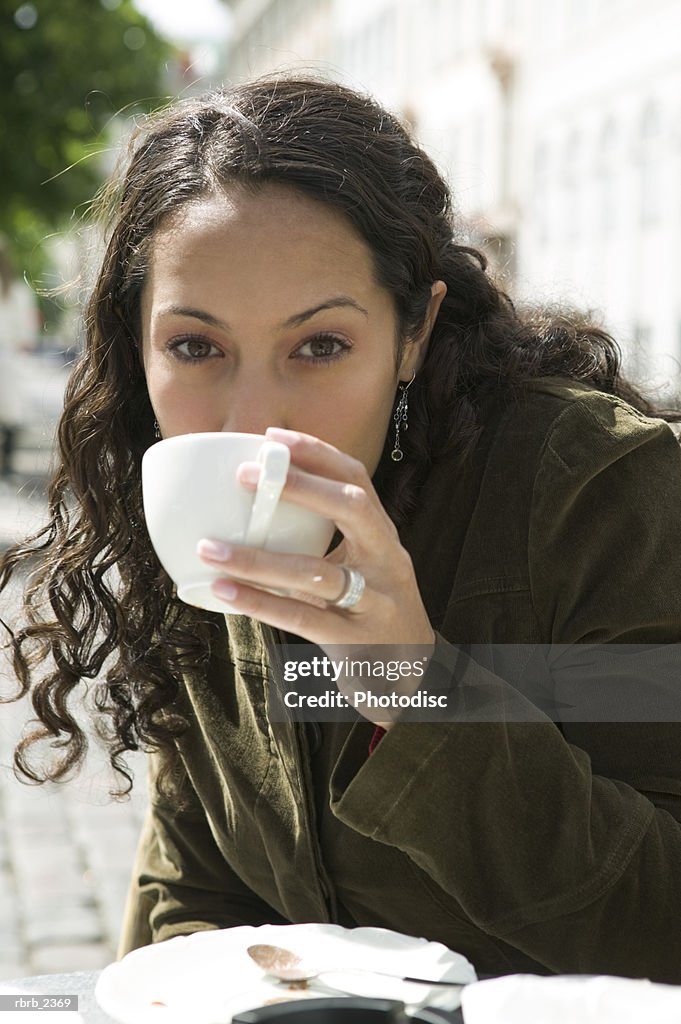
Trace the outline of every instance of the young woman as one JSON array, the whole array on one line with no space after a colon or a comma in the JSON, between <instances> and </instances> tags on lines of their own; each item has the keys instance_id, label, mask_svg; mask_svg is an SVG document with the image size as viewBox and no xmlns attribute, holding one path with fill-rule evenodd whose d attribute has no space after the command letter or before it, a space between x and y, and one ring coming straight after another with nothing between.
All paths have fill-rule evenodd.
<instances>
[{"instance_id":1,"label":"young woman","mask_svg":"<svg viewBox=\"0 0 681 1024\"><path fill-rule=\"evenodd\" d=\"M180 104L155 117L138 133L123 181L110 191L110 238L86 316L87 341L69 386L59 433L60 464L51 486L49 526L6 558L1 583L30 563L26 625L12 636L20 692L30 691L42 728L17 750L17 768L31 778L61 777L80 763L87 742L72 713L83 680L94 679L97 716L109 720L112 761L123 772L123 753L141 746L150 752L151 804L134 873L121 950L197 930L244 924L320 921L383 926L443 942L469 956L479 972L610 972L681 982L681 726L621 712L621 663L579 657L594 648L672 651L681 634L681 480L679 447L670 428L620 376L616 345L603 331L566 314L520 315L487 275L483 257L457 241L449 193L433 164L395 119L368 98L326 81L278 78ZM284 497L334 519L338 542L324 558L296 557L202 541L201 555L220 568L225 617L182 605L155 558L143 524L140 457L156 438L198 431L267 432L291 448L292 465ZM386 713L307 725L270 714L278 677L277 642L292 637L315 646L416 644L452 670L453 712L443 720L382 722ZM547 707L527 699L499 667L498 655L539 650ZM659 675L639 656L633 683L644 705L656 698ZM42 738L56 739L61 760L45 770L31 763L31 746ZM476 669L470 645L491 645L492 663ZM243 487L253 487L258 468L246 462L238 471Z\"/></svg>"}]
</instances>

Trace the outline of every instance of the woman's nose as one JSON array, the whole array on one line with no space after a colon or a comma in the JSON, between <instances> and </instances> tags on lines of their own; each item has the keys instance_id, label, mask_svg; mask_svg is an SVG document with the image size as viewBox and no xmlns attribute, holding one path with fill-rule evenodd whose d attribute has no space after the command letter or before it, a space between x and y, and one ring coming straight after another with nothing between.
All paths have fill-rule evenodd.
<instances>
[{"instance_id":1,"label":"woman's nose","mask_svg":"<svg viewBox=\"0 0 681 1024\"><path fill-rule=\"evenodd\" d=\"M268 426L286 426L287 417L281 395L276 394L276 390L257 387L239 389L235 394L233 390L224 409L221 431L226 432L237 432L263 434Z\"/></svg>"}]
</instances>

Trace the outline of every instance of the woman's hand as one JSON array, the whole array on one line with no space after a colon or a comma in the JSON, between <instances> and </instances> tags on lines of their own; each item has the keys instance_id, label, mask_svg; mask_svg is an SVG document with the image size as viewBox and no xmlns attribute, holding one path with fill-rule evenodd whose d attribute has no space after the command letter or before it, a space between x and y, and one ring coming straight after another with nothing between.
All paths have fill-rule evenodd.
<instances>
[{"instance_id":1,"label":"woman's hand","mask_svg":"<svg viewBox=\"0 0 681 1024\"><path fill-rule=\"evenodd\" d=\"M257 548L201 541L198 552L205 561L224 570L226 577L213 584L214 593L225 601L225 610L242 614L301 637L323 648L350 645L357 650L374 645L388 645L399 660L399 648L422 645L428 655L434 644L434 635L418 587L410 557L401 545L396 528L381 505L364 464L313 436L271 427L266 433L269 438L286 444L291 450L291 464L282 498L332 520L343 534L343 541L324 558L270 552ZM348 610L333 605L344 592L348 581L343 565L361 572L366 586L358 602ZM258 463L243 463L237 477L244 486L255 489L259 471ZM287 591L287 597L270 593L262 587ZM385 718L385 712L376 709L376 718Z\"/></svg>"}]
</instances>

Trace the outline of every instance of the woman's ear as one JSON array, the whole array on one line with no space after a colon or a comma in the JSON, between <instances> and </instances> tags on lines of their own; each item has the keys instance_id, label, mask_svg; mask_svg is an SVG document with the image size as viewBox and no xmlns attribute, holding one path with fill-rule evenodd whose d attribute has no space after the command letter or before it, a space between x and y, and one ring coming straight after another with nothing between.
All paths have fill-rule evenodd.
<instances>
[{"instance_id":1,"label":"woman's ear","mask_svg":"<svg viewBox=\"0 0 681 1024\"><path fill-rule=\"evenodd\" d=\"M431 296L424 324L418 335L408 341L405 347L398 373L401 381L408 381L412 376L413 372L418 372L423 362L434 324L442 302L447 292L447 286L442 280L436 280L431 287Z\"/></svg>"}]
</instances>

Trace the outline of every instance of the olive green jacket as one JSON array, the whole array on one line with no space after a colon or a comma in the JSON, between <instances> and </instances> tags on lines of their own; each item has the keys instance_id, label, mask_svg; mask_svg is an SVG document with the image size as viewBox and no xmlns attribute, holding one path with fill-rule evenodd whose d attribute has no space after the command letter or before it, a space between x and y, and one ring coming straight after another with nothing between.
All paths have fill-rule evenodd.
<instances>
[{"instance_id":1,"label":"olive green jacket","mask_svg":"<svg viewBox=\"0 0 681 1024\"><path fill-rule=\"evenodd\" d=\"M367 722L324 724L320 750L310 750L310 730L299 723L268 721L273 632L245 618L229 616L223 649L215 652L204 680L183 690L190 730L179 742L181 765L172 776L175 793L161 797L155 792L156 756L151 757L152 807L142 836L119 951L197 930L247 924L322 921L386 927L440 941L468 956L481 974L517 971L619 973L681 983L681 723L556 723L533 706L516 720L397 723L368 757L373 726ZM412 556L419 587L440 644L551 644L563 649L583 643L672 644L681 638L681 454L670 427L586 386L538 380L508 406L491 410L474 458L464 473L443 462L433 466L402 542Z\"/></svg>"}]
</instances>

